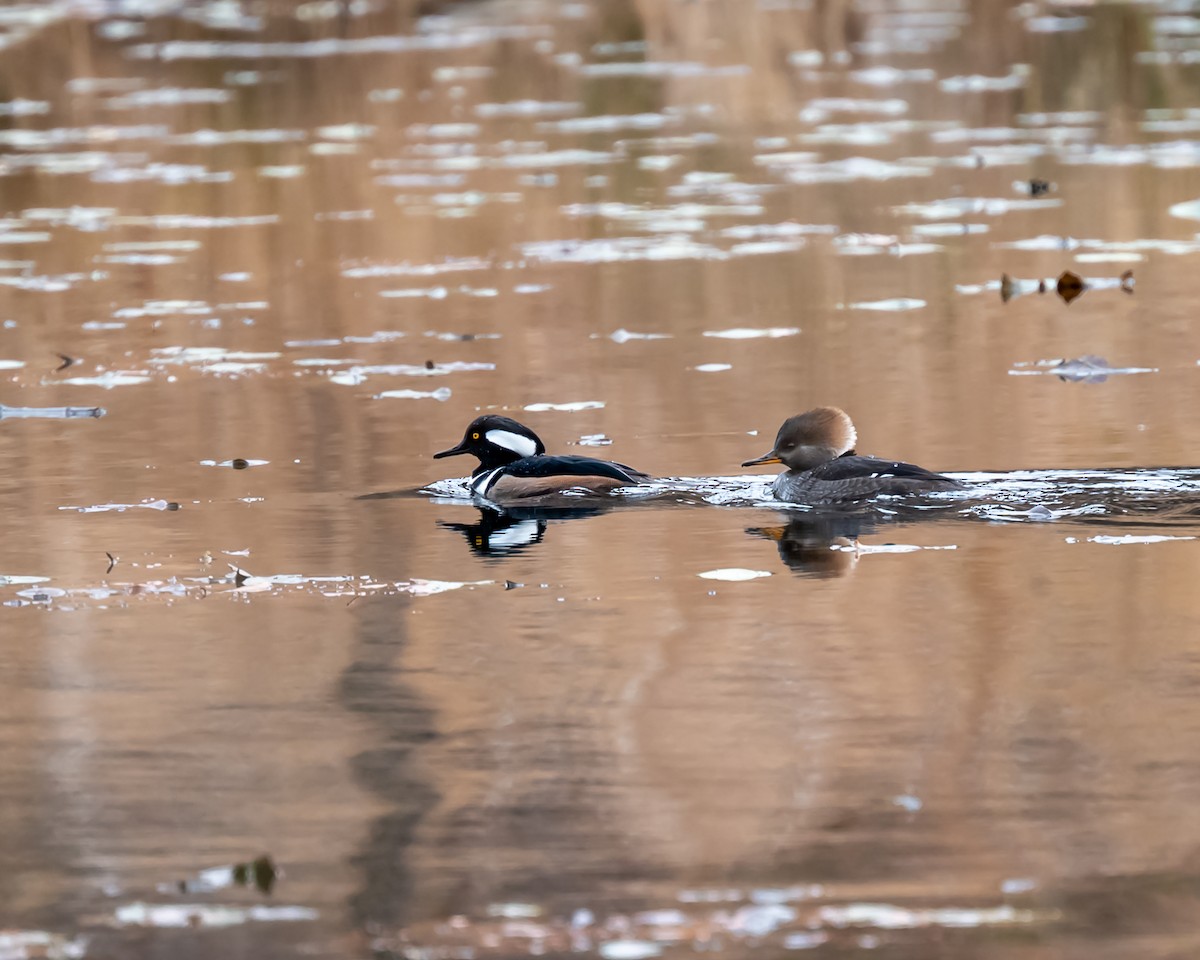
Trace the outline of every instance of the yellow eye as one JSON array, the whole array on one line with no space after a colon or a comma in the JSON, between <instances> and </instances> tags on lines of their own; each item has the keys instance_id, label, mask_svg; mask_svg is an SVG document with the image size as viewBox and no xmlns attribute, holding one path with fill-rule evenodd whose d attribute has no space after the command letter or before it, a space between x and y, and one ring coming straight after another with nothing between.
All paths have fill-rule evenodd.
<instances>
[{"instance_id":1,"label":"yellow eye","mask_svg":"<svg viewBox=\"0 0 1200 960\"><path fill-rule=\"evenodd\" d=\"M472 434L472 439L475 440L479 440L481 435L477 432Z\"/></svg>"}]
</instances>

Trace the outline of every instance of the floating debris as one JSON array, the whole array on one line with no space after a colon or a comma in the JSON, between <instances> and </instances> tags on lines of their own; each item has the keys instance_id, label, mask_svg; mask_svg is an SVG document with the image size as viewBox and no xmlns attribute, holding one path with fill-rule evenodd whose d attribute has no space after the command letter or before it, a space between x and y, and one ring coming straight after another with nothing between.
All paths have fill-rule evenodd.
<instances>
[{"instance_id":1,"label":"floating debris","mask_svg":"<svg viewBox=\"0 0 1200 960\"><path fill-rule=\"evenodd\" d=\"M1086 382L1101 383L1106 381L1109 376L1160 372L1158 368L1140 367L1113 367L1103 358L1091 355L1087 355L1074 359L1041 360L1033 362L1019 362L1007 372L1011 375L1053 375L1065 382Z\"/></svg>"},{"instance_id":2,"label":"floating debris","mask_svg":"<svg viewBox=\"0 0 1200 960\"><path fill-rule=\"evenodd\" d=\"M265 895L270 895L282 873L269 855L262 855L252 860L227 866L208 868L201 871L193 877L170 884L160 885L159 890L164 893L208 893L237 886L252 887Z\"/></svg>"},{"instance_id":3,"label":"floating debris","mask_svg":"<svg viewBox=\"0 0 1200 960\"><path fill-rule=\"evenodd\" d=\"M252 886L263 894L270 894L279 876L280 872L269 855L263 855L251 861L234 865L232 870L233 882L239 885L248 887Z\"/></svg>"},{"instance_id":4,"label":"floating debris","mask_svg":"<svg viewBox=\"0 0 1200 960\"><path fill-rule=\"evenodd\" d=\"M998 282L979 285L956 285L958 292L965 294L976 294L988 289L997 289L1004 304L1020 296L1036 292L1043 294L1053 289L1068 305L1088 290L1118 289L1128 294L1133 294L1135 284L1133 270L1126 270L1119 278L1107 277L1083 278L1069 270L1064 272L1056 279L1017 279L1004 272Z\"/></svg>"},{"instance_id":5,"label":"floating debris","mask_svg":"<svg viewBox=\"0 0 1200 960\"><path fill-rule=\"evenodd\" d=\"M1068 305L1082 294L1086 288L1084 281L1076 274L1070 271L1064 271L1059 277L1056 284L1056 292Z\"/></svg>"},{"instance_id":6,"label":"floating debris","mask_svg":"<svg viewBox=\"0 0 1200 960\"><path fill-rule=\"evenodd\" d=\"M178 502L159 499L157 500L148 500L135 504L111 503L83 506L68 505L59 506L58 510L71 510L82 513L123 512L134 509L147 509L159 511L176 511L182 508Z\"/></svg>"},{"instance_id":7,"label":"floating debris","mask_svg":"<svg viewBox=\"0 0 1200 960\"><path fill-rule=\"evenodd\" d=\"M0 405L0 419L11 418L41 418L56 419L99 418L105 416L106 410L101 407L76 407L72 406L60 407L17 407Z\"/></svg>"},{"instance_id":8,"label":"floating debris","mask_svg":"<svg viewBox=\"0 0 1200 960\"><path fill-rule=\"evenodd\" d=\"M255 460L240 458L235 458L223 461L205 460L199 461L200 465L207 466L224 467L236 470L242 470L250 468L269 464L269 460Z\"/></svg>"}]
</instances>

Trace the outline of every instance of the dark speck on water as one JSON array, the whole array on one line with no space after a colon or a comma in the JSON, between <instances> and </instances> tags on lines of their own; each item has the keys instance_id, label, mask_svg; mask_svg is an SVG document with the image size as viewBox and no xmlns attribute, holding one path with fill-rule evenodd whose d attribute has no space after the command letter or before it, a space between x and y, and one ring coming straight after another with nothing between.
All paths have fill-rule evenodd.
<instances>
[{"instance_id":1,"label":"dark speck on water","mask_svg":"<svg viewBox=\"0 0 1200 960\"><path fill-rule=\"evenodd\" d=\"M1056 291L1063 301L1069 305L1085 291L1086 285L1080 276L1070 271L1064 271L1057 280Z\"/></svg>"},{"instance_id":2,"label":"dark speck on water","mask_svg":"<svg viewBox=\"0 0 1200 960\"><path fill-rule=\"evenodd\" d=\"M1176 0L1095 3L883 2L260 2L158 0L154 3L13 3L0 14L0 551L1 957L253 957L257 960L778 957L787 955L1175 960L1196 955L1199 753L1200 343L1193 333L1200 199L1196 16ZM829 404L854 417L857 452L936 468L963 488L826 507L774 499L775 463L739 467L788 415ZM598 453L651 474L600 498L574 489L505 510L471 495L466 462L432 458L480 415L517 417L559 455ZM499 429L489 441L521 457L529 438Z\"/></svg>"}]
</instances>

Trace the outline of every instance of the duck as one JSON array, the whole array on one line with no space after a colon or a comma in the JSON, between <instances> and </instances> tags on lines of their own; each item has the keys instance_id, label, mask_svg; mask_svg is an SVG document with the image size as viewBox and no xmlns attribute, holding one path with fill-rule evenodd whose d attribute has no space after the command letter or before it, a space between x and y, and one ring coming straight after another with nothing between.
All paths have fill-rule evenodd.
<instances>
[{"instance_id":1,"label":"duck","mask_svg":"<svg viewBox=\"0 0 1200 960\"><path fill-rule=\"evenodd\" d=\"M896 496L962 489L966 486L953 479L909 463L856 455L857 431L850 417L840 408L823 405L787 419L779 429L774 446L767 454L744 462L743 467L779 462L789 468L775 479L771 490L777 500L798 504L823 505L864 501L880 495Z\"/></svg>"},{"instance_id":2,"label":"duck","mask_svg":"<svg viewBox=\"0 0 1200 960\"><path fill-rule=\"evenodd\" d=\"M579 489L592 493L606 493L617 487L639 484L650 480L649 475L624 464L587 457L547 455L542 441L534 431L513 419L497 415L485 415L472 420L458 445L434 454L434 459L468 454L478 458L479 464L472 474L469 485L473 494L496 503L519 501L561 493L569 489Z\"/></svg>"}]
</instances>

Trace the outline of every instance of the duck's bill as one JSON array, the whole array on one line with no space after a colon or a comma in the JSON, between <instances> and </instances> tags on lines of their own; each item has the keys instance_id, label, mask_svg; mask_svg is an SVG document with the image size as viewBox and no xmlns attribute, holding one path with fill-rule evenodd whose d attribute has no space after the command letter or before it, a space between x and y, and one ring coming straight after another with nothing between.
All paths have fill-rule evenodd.
<instances>
[{"instance_id":1,"label":"duck's bill","mask_svg":"<svg viewBox=\"0 0 1200 960\"><path fill-rule=\"evenodd\" d=\"M434 454L432 458L439 459L464 454L468 452L464 443L460 443L459 445L443 451Z\"/></svg>"},{"instance_id":2,"label":"duck's bill","mask_svg":"<svg viewBox=\"0 0 1200 960\"><path fill-rule=\"evenodd\" d=\"M746 467L763 464L778 463L782 462L778 456L773 451L760 457L743 462L741 466Z\"/></svg>"}]
</instances>

